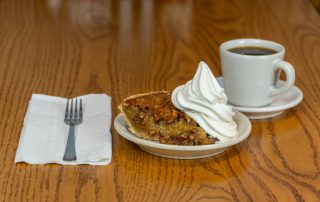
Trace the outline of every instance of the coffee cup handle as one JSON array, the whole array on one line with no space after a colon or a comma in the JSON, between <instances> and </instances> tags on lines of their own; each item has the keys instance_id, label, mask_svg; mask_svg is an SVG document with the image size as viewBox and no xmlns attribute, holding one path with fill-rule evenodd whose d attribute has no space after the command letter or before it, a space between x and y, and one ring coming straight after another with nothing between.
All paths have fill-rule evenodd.
<instances>
[{"instance_id":1,"label":"coffee cup handle","mask_svg":"<svg viewBox=\"0 0 320 202\"><path fill-rule=\"evenodd\" d=\"M279 59L275 61L273 65L274 66L274 70L276 73L278 69L280 69L284 71L286 75L286 79L285 83L282 87L276 88L278 87L273 86L270 88L270 92L269 94L270 96L274 96L282 93L288 90L294 85L295 79L295 71L292 65L284 60Z\"/></svg>"}]
</instances>

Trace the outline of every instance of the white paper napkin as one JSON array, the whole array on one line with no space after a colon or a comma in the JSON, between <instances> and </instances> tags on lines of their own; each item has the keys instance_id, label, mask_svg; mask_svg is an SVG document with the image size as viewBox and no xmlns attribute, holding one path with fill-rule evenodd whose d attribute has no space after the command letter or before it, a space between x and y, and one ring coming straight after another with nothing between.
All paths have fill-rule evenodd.
<instances>
[{"instance_id":1,"label":"white paper napkin","mask_svg":"<svg viewBox=\"0 0 320 202\"><path fill-rule=\"evenodd\" d=\"M64 118L66 104L67 100L64 98L37 94L33 94L26 113L18 147L15 158L15 162L25 162L31 164L42 164L53 163L74 165L79 164L106 165L111 162L112 154L112 145L110 129L111 125L111 98L105 94L92 94L81 96L83 105L83 122L79 125L75 126L75 140L77 160L73 162L63 161L63 157L65 150L67 141L69 126L63 122Z\"/></svg>"}]
</instances>

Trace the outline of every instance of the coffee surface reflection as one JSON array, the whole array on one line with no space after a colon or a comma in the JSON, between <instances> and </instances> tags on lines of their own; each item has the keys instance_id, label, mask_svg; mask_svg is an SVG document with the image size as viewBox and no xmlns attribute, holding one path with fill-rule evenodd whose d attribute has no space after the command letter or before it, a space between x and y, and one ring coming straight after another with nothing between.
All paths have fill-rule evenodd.
<instances>
[{"instance_id":1,"label":"coffee surface reflection","mask_svg":"<svg viewBox=\"0 0 320 202\"><path fill-rule=\"evenodd\" d=\"M242 47L237 47L229 49L228 51L239 54L246 55L254 55L258 56L263 55L269 55L277 53L275 50L262 47L255 47L246 46Z\"/></svg>"}]
</instances>

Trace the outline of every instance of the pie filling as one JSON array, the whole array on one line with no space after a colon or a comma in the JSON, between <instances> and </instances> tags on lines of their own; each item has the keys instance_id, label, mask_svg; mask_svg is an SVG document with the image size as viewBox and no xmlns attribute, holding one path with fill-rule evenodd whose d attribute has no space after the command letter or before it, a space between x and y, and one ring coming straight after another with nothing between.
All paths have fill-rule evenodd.
<instances>
[{"instance_id":1,"label":"pie filling","mask_svg":"<svg viewBox=\"0 0 320 202\"><path fill-rule=\"evenodd\" d=\"M190 117L182 111L176 108L172 103L170 93L165 91L151 93L132 96L124 100L119 107L128 122L130 131L136 135L143 138L158 141L163 144L186 145L199 145L214 144L217 139L210 136Z\"/></svg>"}]
</instances>

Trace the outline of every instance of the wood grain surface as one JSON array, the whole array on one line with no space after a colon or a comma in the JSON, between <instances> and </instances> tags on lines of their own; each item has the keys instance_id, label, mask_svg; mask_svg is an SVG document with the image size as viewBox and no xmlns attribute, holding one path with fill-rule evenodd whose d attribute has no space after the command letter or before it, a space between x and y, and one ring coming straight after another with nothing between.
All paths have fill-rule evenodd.
<instances>
[{"instance_id":1,"label":"wood grain surface","mask_svg":"<svg viewBox=\"0 0 320 202\"><path fill-rule=\"evenodd\" d=\"M320 80L320 17L308 0L232 0L228 1L212 0L189 1L191 0L163 1L138 0L134 1L54 0L32 0L28 1L8 0L0 0L0 201L7 201L320 201ZM14 164L14 159L27 106L32 93L41 93L58 96L71 97L91 93L106 93L112 96L113 117L118 114L117 105L124 98L133 94L165 89L170 90L192 78L200 60L206 61L216 76L221 76L218 48L223 41L242 37L264 38L282 43L286 48L286 59L294 65L296 72L296 84L304 93L304 100L300 105L287 111L282 116L266 120L252 121L253 129L250 137L241 143L214 157L197 160L176 160L157 157L141 151L138 147L119 136L112 127L113 145L113 160L109 166L74 166Z\"/></svg>"}]
</instances>

